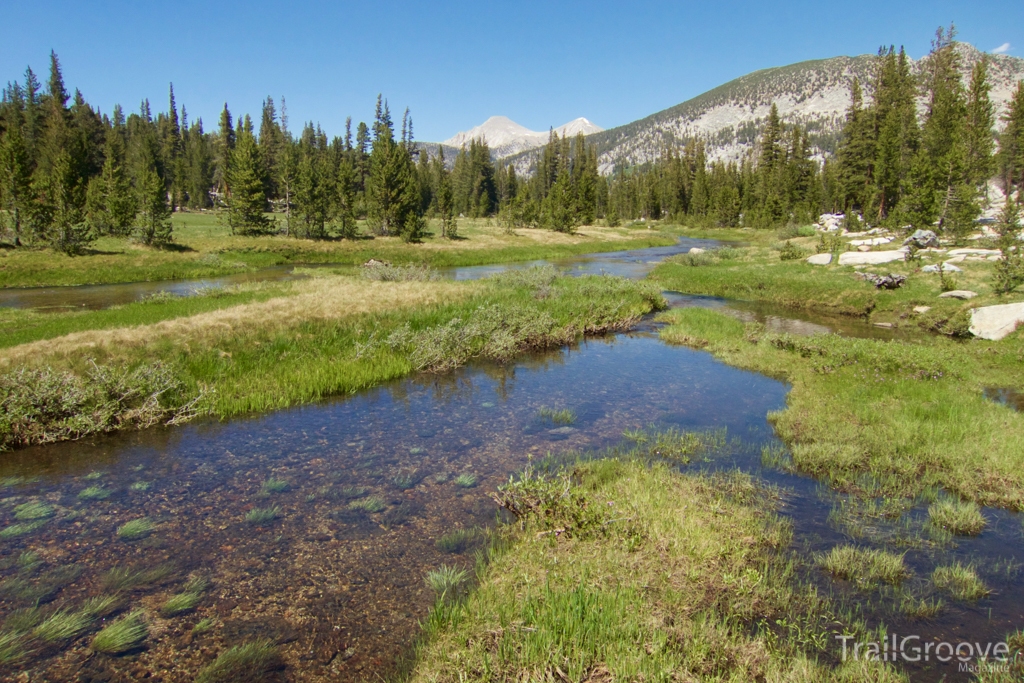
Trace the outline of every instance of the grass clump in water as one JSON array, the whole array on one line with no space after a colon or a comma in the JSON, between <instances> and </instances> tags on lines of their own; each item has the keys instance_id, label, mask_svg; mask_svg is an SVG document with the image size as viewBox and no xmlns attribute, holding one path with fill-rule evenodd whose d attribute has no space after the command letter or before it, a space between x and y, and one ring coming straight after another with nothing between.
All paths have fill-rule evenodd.
<instances>
[{"instance_id":1,"label":"grass clump in water","mask_svg":"<svg viewBox=\"0 0 1024 683\"><path fill-rule=\"evenodd\" d=\"M214 627L214 620L211 618L203 618L192 627L191 632L192 635L200 635L209 631Z\"/></svg>"},{"instance_id":2,"label":"grass clump in water","mask_svg":"<svg viewBox=\"0 0 1024 683\"><path fill-rule=\"evenodd\" d=\"M155 528L155 524L147 518L143 517L129 521L117 528L117 536L123 540L130 541L141 539L150 535Z\"/></svg>"},{"instance_id":3,"label":"grass clump in water","mask_svg":"<svg viewBox=\"0 0 1024 683\"><path fill-rule=\"evenodd\" d=\"M235 646L221 653L216 660L204 668L195 679L195 683L245 683L258 680L272 671L284 668L279 653L272 641L265 639L260 639L243 645Z\"/></svg>"},{"instance_id":4,"label":"grass clump in water","mask_svg":"<svg viewBox=\"0 0 1024 683\"><path fill-rule=\"evenodd\" d=\"M53 507L41 501L33 501L19 505L14 508L14 519L21 521L30 521L51 518L55 512Z\"/></svg>"},{"instance_id":5,"label":"grass clump in water","mask_svg":"<svg viewBox=\"0 0 1024 683\"><path fill-rule=\"evenodd\" d=\"M929 519L934 526L945 529L954 534L965 535L978 535L986 525L986 520L978 504L972 501L963 501L951 498L944 498L930 505L928 509Z\"/></svg>"},{"instance_id":6,"label":"grass clump in water","mask_svg":"<svg viewBox=\"0 0 1024 683\"><path fill-rule=\"evenodd\" d=\"M89 598L82 605L79 611L94 618L99 618L104 617L120 609L123 604L123 599L117 595L102 595Z\"/></svg>"},{"instance_id":7,"label":"grass clump in water","mask_svg":"<svg viewBox=\"0 0 1024 683\"><path fill-rule=\"evenodd\" d=\"M347 486L340 489L338 495L343 499L347 500L359 498L365 496L369 490L364 487L354 486Z\"/></svg>"},{"instance_id":8,"label":"grass clump in water","mask_svg":"<svg viewBox=\"0 0 1024 683\"><path fill-rule=\"evenodd\" d=\"M15 538L32 533L46 524L46 518L29 522L23 522L12 524L0 531L0 539L8 539Z\"/></svg>"},{"instance_id":9,"label":"grass clump in water","mask_svg":"<svg viewBox=\"0 0 1024 683\"><path fill-rule=\"evenodd\" d=\"M255 508L246 513L245 520L248 524L259 526L268 524L281 517L281 508L276 506L265 508Z\"/></svg>"},{"instance_id":10,"label":"grass clump in water","mask_svg":"<svg viewBox=\"0 0 1024 683\"><path fill-rule=\"evenodd\" d=\"M984 597L990 593L972 566L963 564L958 561L950 565L938 567L932 572L932 581L937 589L946 593L955 600L962 601L973 601Z\"/></svg>"},{"instance_id":11,"label":"grass clump in water","mask_svg":"<svg viewBox=\"0 0 1024 683\"><path fill-rule=\"evenodd\" d=\"M899 611L907 617L911 619L923 620L935 618L943 609L945 605L944 601L939 598L922 598L907 594L900 597L899 605Z\"/></svg>"},{"instance_id":12,"label":"grass clump in water","mask_svg":"<svg viewBox=\"0 0 1024 683\"><path fill-rule=\"evenodd\" d=\"M120 655L139 647L148 635L148 628L142 611L135 611L110 624L97 633L92 640L90 647L93 651L111 655Z\"/></svg>"},{"instance_id":13,"label":"grass clump in water","mask_svg":"<svg viewBox=\"0 0 1024 683\"><path fill-rule=\"evenodd\" d=\"M130 485L130 490L138 492L143 492L148 490L151 486L151 482L143 481L137 481Z\"/></svg>"},{"instance_id":14,"label":"grass clump in water","mask_svg":"<svg viewBox=\"0 0 1024 683\"><path fill-rule=\"evenodd\" d=\"M267 495L285 492L290 488L290 483L286 480L274 478L269 478L262 484L260 493L263 495Z\"/></svg>"},{"instance_id":15,"label":"grass clump in water","mask_svg":"<svg viewBox=\"0 0 1024 683\"><path fill-rule=\"evenodd\" d=\"M114 567L107 571L100 579L100 585L105 589L114 592L133 589L138 587L157 583L165 579L173 573L175 569L174 565L170 563L164 563L148 569L138 569L127 567Z\"/></svg>"},{"instance_id":16,"label":"grass clump in water","mask_svg":"<svg viewBox=\"0 0 1024 683\"><path fill-rule=\"evenodd\" d=\"M576 422L577 414L572 409L562 409L558 410L542 406L538 411L538 416L543 419L548 419L555 424L570 425Z\"/></svg>"},{"instance_id":17,"label":"grass clump in water","mask_svg":"<svg viewBox=\"0 0 1024 683\"><path fill-rule=\"evenodd\" d=\"M440 567L427 573L425 579L426 584L433 590L438 601L443 603L447 599L456 597L468 578L468 571L454 566L442 565Z\"/></svg>"},{"instance_id":18,"label":"grass clump in water","mask_svg":"<svg viewBox=\"0 0 1024 683\"><path fill-rule=\"evenodd\" d=\"M165 617L170 617L187 612L195 608L201 600L203 594L208 586L208 581L203 578L192 578L184 587L182 592L175 595L170 598L161 606L160 611L161 615Z\"/></svg>"},{"instance_id":19,"label":"grass clump in water","mask_svg":"<svg viewBox=\"0 0 1024 683\"><path fill-rule=\"evenodd\" d=\"M78 497L79 499L88 501L95 500L104 500L110 496L110 491L100 486L91 486L79 492Z\"/></svg>"},{"instance_id":20,"label":"grass clump in water","mask_svg":"<svg viewBox=\"0 0 1024 683\"><path fill-rule=\"evenodd\" d=\"M348 509L362 511L370 513L376 513L384 510L386 506L383 500L380 496L370 496L363 498L354 500L349 503Z\"/></svg>"},{"instance_id":21,"label":"grass clump in water","mask_svg":"<svg viewBox=\"0 0 1024 683\"><path fill-rule=\"evenodd\" d=\"M470 529L455 529L443 535L434 543L438 550L449 553L458 554L462 553L476 545L485 537L485 532L477 528Z\"/></svg>"},{"instance_id":22,"label":"grass clump in water","mask_svg":"<svg viewBox=\"0 0 1024 683\"><path fill-rule=\"evenodd\" d=\"M836 578L853 581L862 586L874 585L880 582L892 584L898 584L910 574L904 562L904 556L882 550L866 549L848 545L834 547L831 551L818 557L819 566Z\"/></svg>"},{"instance_id":23,"label":"grass clump in water","mask_svg":"<svg viewBox=\"0 0 1024 683\"><path fill-rule=\"evenodd\" d=\"M471 488L477 485L478 481L476 475L469 473L463 473L454 478L454 484L460 488Z\"/></svg>"},{"instance_id":24,"label":"grass clump in water","mask_svg":"<svg viewBox=\"0 0 1024 683\"><path fill-rule=\"evenodd\" d=\"M0 632L0 665L12 664L22 660L27 654L24 644L24 633L11 631L9 632Z\"/></svg>"},{"instance_id":25,"label":"grass clump in water","mask_svg":"<svg viewBox=\"0 0 1024 683\"><path fill-rule=\"evenodd\" d=\"M61 609L53 613L32 630L32 635L39 640L50 643L68 640L77 636L86 630L93 621L93 616L80 611L76 612Z\"/></svg>"}]
</instances>

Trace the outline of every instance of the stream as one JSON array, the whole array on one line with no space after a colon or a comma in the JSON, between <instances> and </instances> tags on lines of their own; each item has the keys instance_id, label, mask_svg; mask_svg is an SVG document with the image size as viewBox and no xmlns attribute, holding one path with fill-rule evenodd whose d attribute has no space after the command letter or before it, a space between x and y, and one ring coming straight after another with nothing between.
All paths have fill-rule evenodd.
<instances>
[{"instance_id":1,"label":"stream","mask_svg":"<svg viewBox=\"0 0 1024 683\"><path fill-rule=\"evenodd\" d=\"M473 565L473 546L451 554L436 545L447 531L494 525L497 508L487 495L533 458L574 449L599 449L621 443L623 430L645 427L726 431L730 445L723 454L683 470L741 469L783 490L781 512L795 524L794 545L804 557L850 541L854 530L829 516L843 499L813 479L763 464L762 446L781 447L765 415L785 407L787 385L764 376L727 366L704 352L666 344L657 337L657 325L649 319L631 332L588 339L556 351L526 355L506 366L480 362L444 375L418 375L348 397L229 421L200 420L181 427L122 433L4 453L0 461L0 607L0 620L10 624L34 604L76 607L92 596L109 593L120 575L137 577L123 589L131 609L143 607L152 615L146 646L121 657L93 655L87 639L39 648L12 667L34 681L118 681L144 677L165 682L187 679L226 647L263 636L282 644L289 665L281 680L350 681L385 676L413 642L434 599L422 577L441 564ZM1024 540L1020 515L985 508L988 525L981 535L948 543L906 544L904 531L923 527L927 507L918 505L896 520L872 520L858 544L906 550L912 586L923 586L933 567L956 559L974 563L993 594L972 604L949 602L940 616L920 623L902 620L884 593L861 593L810 568L807 573L823 592L866 605L863 613L873 627L882 619L892 632L931 640L996 642L1024 623ZM900 331L723 299L668 293L671 306L712 306L781 331L803 334L830 332L886 339ZM673 247L595 255L556 263L562 270L643 277L660 258L710 243L691 239ZM195 610L165 619L157 611L191 576L205 576L211 583ZM907 665L913 681L965 680L954 662ZM119 526L143 516L156 523L151 533L130 541L117 536ZM15 518L17 506L34 501L49 505L50 515L27 525ZM540 409L573 409L577 417L571 425L554 424ZM484 277L497 267L453 270L456 279ZM259 524L246 521L253 509L274 510L277 518ZM824 658L837 658L839 642L828 644ZM212 628L193 634L193 627L208 618Z\"/></svg>"}]
</instances>

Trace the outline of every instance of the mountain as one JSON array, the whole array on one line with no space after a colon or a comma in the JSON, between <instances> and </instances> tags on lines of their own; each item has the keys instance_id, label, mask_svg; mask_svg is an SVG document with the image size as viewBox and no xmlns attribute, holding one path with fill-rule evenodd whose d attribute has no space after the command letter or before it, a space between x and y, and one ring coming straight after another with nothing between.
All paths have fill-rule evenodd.
<instances>
[{"instance_id":1,"label":"mountain","mask_svg":"<svg viewBox=\"0 0 1024 683\"><path fill-rule=\"evenodd\" d=\"M549 133L532 131L504 116L493 116L482 124L467 131L461 132L440 144L457 149L475 139L482 139L487 142L494 158L500 159L543 146L548 141ZM581 132L585 135L598 133L604 130L582 117L554 129L559 135L572 137Z\"/></svg>"},{"instance_id":2,"label":"mountain","mask_svg":"<svg viewBox=\"0 0 1024 683\"><path fill-rule=\"evenodd\" d=\"M808 130L810 140L820 157L834 152L850 100L850 87L855 76L864 84L870 82L874 58L870 54L856 57L835 57L757 71L734 80L680 104L631 123L589 135L586 139L598 149L600 172L610 175L615 169L648 163L659 157L666 147L680 148L688 139L699 138L705 140L709 159L737 160L752 148L771 107L775 103L784 122L800 124ZM1024 79L1024 59L1005 55L989 55L989 79L992 85L991 97L999 115L1003 113L1018 81ZM982 57L982 53L968 44L959 43L967 83L972 66ZM537 152L525 151L509 159L521 173L531 172ZM920 73L922 60L912 61L913 72ZM923 112L925 102L921 99L919 106Z\"/></svg>"}]
</instances>

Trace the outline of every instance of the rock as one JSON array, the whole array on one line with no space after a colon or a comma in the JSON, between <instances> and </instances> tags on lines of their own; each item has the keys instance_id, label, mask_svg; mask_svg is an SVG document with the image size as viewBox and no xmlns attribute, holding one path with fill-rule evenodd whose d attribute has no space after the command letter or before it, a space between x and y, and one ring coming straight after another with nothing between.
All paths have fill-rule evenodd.
<instances>
[{"instance_id":1,"label":"rock","mask_svg":"<svg viewBox=\"0 0 1024 683\"><path fill-rule=\"evenodd\" d=\"M984 339L996 341L1001 339L1012 333L1020 324L1024 323L1024 302L1005 304L977 308L972 310L971 323L969 330L974 336Z\"/></svg>"},{"instance_id":2,"label":"rock","mask_svg":"<svg viewBox=\"0 0 1024 683\"><path fill-rule=\"evenodd\" d=\"M994 256L990 256L985 260L990 261L998 261L1003 257L992 255Z\"/></svg>"},{"instance_id":3,"label":"rock","mask_svg":"<svg viewBox=\"0 0 1024 683\"><path fill-rule=\"evenodd\" d=\"M874 237L876 238L854 240L850 242L851 245L856 246L875 246L888 243L892 241L892 237ZM870 233L861 233L865 235Z\"/></svg>"},{"instance_id":4,"label":"rock","mask_svg":"<svg viewBox=\"0 0 1024 683\"><path fill-rule=\"evenodd\" d=\"M390 262L382 261L372 258L363 264L363 267L368 267L391 266Z\"/></svg>"},{"instance_id":5,"label":"rock","mask_svg":"<svg viewBox=\"0 0 1024 683\"><path fill-rule=\"evenodd\" d=\"M996 249L970 248L959 248L948 251L949 256L969 255L982 256L997 255L1001 254L1000 250Z\"/></svg>"},{"instance_id":6,"label":"rock","mask_svg":"<svg viewBox=\"0 0 1024 683\"><path fill-rule=\"evenodd\" d=\"M832 254L828 253L824 253L820 254L816 254L807 258L806 263L813 265L827 265L831 263L832 259Z\"/></svg>"},{"instance_id":7,"label":"rock","mask_svg":"<svg viewBox=\"0 0 1024 683\"><path fill-rule=\"evenodd\" d=\"M906 280L906 276L891 273L887 275L860 274L863 279L870 281L879 289L896 289L902 286Z\"/></svg>"},{"instance_id":8,"label":"rock","mask_svg":"<svg viewBox=\"0 0 1024 683\"><path fill-rule=\"evenodd\" d=\"M876 327L883 328L890 328L890 329L894 327L893 323L885 322L878 322L872 324Z\"/></svg>"},{"instance_id":9,"label":"rock","mask_svg":"<svg viewBox=\"0 0 1024 683\"><path fill-rule=\"evenodd\" d=\"M962 269L949 263L942 264L942 272L962 272ZM939 265L927 265L920 270L924 273L937 273L941 271Z\"/></svg>"},{"instance_id":10,"label":"rock","mask_svg":"<svg viewBox=\"0 0 1024 683\"><path fill-rule=\"evenodd\" d=\"M698 254L705 253L706 250L702 248L698 247L691 247L689 251L687 252L690 254Z\"/></svg>"},{"instance_id":11,"label":"rock","mask_svg":"<svg viewBox=\"0 0 1024 683\"><path fill-rule=\"evenodd\" d=\"M921 314L927 313L933 307L927 306L917 306L913 308L914 312Z\"/></svg>"},{"instance_id":12,"label":"rock","mask_svg":"<svg viewBox=\"0 0 1024 683\"><path fill-rule=\"evenodd\" d=\"M940 246L939 240L936 234L930 230L923 230L919 229L906 239L903 244L906 245L913 243L919 248L936 247Z\"/></svg>"},{"instance_id":13,"label":"rock","mask_svg":"<svg viewBox=\"0 0 1024 683\"><path fill-rule=\"evenodd\" d=\"M839 260L839 265L872 265L886 263L899 260L904 260L906 251L902 250L895 250L893 251L888 251L861 253L847 252L840 255Z\"/></svg>"},{"instance_id":14,"label":"rock","mask_svg":"<svg viewBox=\"0 0 1024 683\"><path fill-rule=\"evenodd\" d=\"M822 230L831 232L839 230L842 226L845 215L840 213L841 214L822 214L819 218L818 224L820 225Z\"/></svg>"},{"instance_id":15,"label":"rock","mask_svg":"<svg viewBox=\"0 0 1024 683\"><path fill-rule=\"evenodd\" d=\"M861 245L856 248L860 252L866 252L871 251L871 247L866 245Z\"/></svg>"},{"instance_id":16,"label":"rock","mask_svg":"<svg viewBox=\"0 0 1024 683\"><path fill-rule=\"evenodd\" d=\"M976 297L978 293L968 290L954 290L946 292L939 295L940 298L954 298L963 300L967 300Z\"/></svg>"},{"instance_id":17,"label":"rock","mask_svg":"<svg viewBox=\"0 0 1024 683\"><path fill-rule=\"evenodd\" d=\"M966 255L958 255L946 261L945 264L946 265L957 263L962 263L966 259Z\"/></svg>"}]
</instances>

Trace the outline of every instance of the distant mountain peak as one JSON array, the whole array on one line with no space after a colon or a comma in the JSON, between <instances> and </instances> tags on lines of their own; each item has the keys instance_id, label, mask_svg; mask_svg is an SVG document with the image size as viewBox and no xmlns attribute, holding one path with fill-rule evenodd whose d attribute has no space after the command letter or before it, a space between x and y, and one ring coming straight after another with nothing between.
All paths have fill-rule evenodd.
<instances>
[{"instance_id":1,"label":"distant mountain peak","mask_svg":"<svg viewBox=\"0 0 1024 683\"><path fill-rule=\"evenodd\" d=\"M459 148L473 140L485 140L495 158L502 158L542 146L549 140L549 132L532 131L504 116L492 116L483 123L467 131L460 132L442 143L447 146ZM587 135L604 130L585 118L581 117L553 129L560 136L574 136L580 133Z\"/></svg>"}]
</instances>

